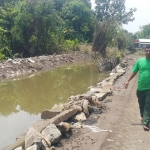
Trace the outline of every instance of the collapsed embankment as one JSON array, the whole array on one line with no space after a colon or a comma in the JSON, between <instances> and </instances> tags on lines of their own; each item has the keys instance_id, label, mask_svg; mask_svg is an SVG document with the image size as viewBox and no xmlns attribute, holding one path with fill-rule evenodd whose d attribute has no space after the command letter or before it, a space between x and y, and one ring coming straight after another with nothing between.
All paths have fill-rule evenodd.
<instances>
[{"instance_id":1,"label":"collapsed embankment","mask_svg":"<svg viewBox=\"0 0 150 150\"><path fill-rule=\"evenodd\" d=\"M62 135L77 127L78 122L86 120L92 112L96 111L100 113L101 111L104 107L101 101L108 95L110 95L112 92L113 85L117 78L124 74L127 66L127 62L122 62L114 69L112 71L109 77L101 82L97 84L97 87L91 87L87 94L79 95L68 98L68 103L58 106L54 107L50 110L44 110L41 115L42 120L39 121L30 128L29 129L26 134L25 134L21 137L14 143L6 148L5 150L15 149L16 148L21 150L22 149L31 149L29 148L33 147L36 149L51 149L55 147L51 147L61 140ZM69 119L73 120L74 124L69 124ZM53 131L55 130L56 132Z\"/></svg>"}]
</instances>

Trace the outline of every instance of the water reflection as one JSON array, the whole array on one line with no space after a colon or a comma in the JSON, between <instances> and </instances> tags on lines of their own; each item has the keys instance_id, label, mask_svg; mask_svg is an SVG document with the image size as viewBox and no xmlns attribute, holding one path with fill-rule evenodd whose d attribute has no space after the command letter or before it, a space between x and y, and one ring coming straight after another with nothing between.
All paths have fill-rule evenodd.
<instances>
[{"instance_id":1,"label":"water reflection","mask_svg":"<svg viewBox=\"0 0 150 150\"><path fill-rule=\"evenodd\" d=\"M88 86L93 85L96 83L99 78L99 75L97 71L97 67L93 64L88 64L90 65L74 66L73 66L65 68L59 68L50 72L43 73L39 75L34 76L30 78L26 78L21 80L11 81L8 82L3 85L1 83L0 92L0 114L4 116L7 116L12 113L16 113L19 111L15 108L18 104L20 106L20 110L25 111L31 114L37 114L41 112L45 108L49 109L56 103L62 103L66 102L69 96L72 95L79 94L83 93L87 91ZM103 73L102 75L101 73L101 79L103 74L104 78L105 77L105 73Z\"/></svg>"},{"instance_id":2,"label":"water reflection","mask_svg":"<svg viewBox=\"0 0 150 150\"><path fill-rule=\"evenodd\" d=\"M20 134L25 131L30 124L35 120L40 118L40 113L45 109L49 109L55 104L63 103L67 102L68 97L72 95L82 94L88 91L88 87L97 83L97 82L102 80L108 76L108 71L100 74L98 72L97 65L89 63L91 64L83 64L79 66L68 66L56 69L52 71L47 72L19 80L4 82L6 83L0 83L0 120L1 124L0 133L5 133L5 136L8 130L11 132L7 133L12 136L7 136L7 139L5 139L3 134L0 135L0 141L7 145L1 145L0 148L4 148L6 146L10 143ZM6 124L12 124L12 126L8 125L8 126L4 125ZM18 124L19 121L22 124Z\"/></svg>"}]
</instances>

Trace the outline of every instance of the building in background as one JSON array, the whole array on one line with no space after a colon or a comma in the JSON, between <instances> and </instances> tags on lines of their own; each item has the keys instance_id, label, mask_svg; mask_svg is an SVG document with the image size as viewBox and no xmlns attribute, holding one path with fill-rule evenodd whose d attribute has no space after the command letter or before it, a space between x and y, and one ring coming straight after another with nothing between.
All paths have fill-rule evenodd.
<instances>
[{"instance_id":1,"label":"building in background","mask_svg":"<svg viewBox=\"0 0 150 150\"><path fill-rule=\"evenodd\" d=\"M139 39L135 40L135 48L137 49L141 49L141 50L145 48L146 46L150 45L150 39Z\"/></svg>"}]
</instances>

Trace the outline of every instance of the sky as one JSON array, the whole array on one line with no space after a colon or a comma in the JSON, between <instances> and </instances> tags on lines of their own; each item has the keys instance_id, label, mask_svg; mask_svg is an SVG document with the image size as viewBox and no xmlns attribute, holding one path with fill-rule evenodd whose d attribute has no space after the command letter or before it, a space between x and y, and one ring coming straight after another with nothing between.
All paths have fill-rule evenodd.
<instances>
[{"instance_id":1,"label":"sky","mask_svg":"<svg viewBox=\"0 0 150 150\"><path fill-rule=\"evenodd\" d=\"M125 5L128 12L129 8L134 8L134 6L137 10L134 14L134 18L136 19L132 22L130 22L126 25L122 25L124 26L122 27L130 32L134 33L140 30L140 28L138 27L149 24L150 22L150 0L126 0ZM92 4L93 8L95 4L94 5L94 0L91 0Z\"/></svg>"},{"instance_id":2,"label":"sky","mask_svg":"<svg viewBox=\"0 0 150 150\"><path fill-rule=\"evenodd\" d=\"M139 27L145 25L149 24L150 22L150 0L126 0L125 7L126 5L127 10L130 8L134 8L134 6L137 10L134 14L134 18L136 19L132 22L127 23L129 24L123 26L124 28L130 32L134 33L140 30Z\"/></svg>"}]
</instances>

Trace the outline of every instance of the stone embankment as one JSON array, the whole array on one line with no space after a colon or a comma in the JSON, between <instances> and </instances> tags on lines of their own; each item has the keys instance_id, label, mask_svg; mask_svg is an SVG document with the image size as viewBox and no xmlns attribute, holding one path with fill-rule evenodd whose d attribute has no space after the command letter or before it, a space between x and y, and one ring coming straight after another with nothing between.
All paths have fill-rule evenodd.
<instances>
[{"instance_id":1,"label":"stone embankment","mask_svg":"<svg viewBox=\"0 0 150 150\"><path fill-rule=\"evenodd\" d=\"M112 94L113 86L116 80L125 73L127 67L127 63L126 61L122 61L121 63L114 68L110 74L110 76L104 80L102 82L98 83L96 87L90 87L88 92L85 94L80 95L72 96L68 98L68 102L64 104L60 104L55 106L50 110L44 110L41 114L41 120L38 121L28 129L26 133L16 140L17 141L6 148L4 149L7 150L25 150L50 150L55 149L54 145L59 144L59 143L63 135L67 136L67 137L71 136L70 131L75 130L75 129L84 127L84 123L83 122L89 117L91 113L96 112L101 113L104 108L106 107L103 102L103 101L107 96Z\"/></svg>"},{"instance_id":2,"label":"stone embankment","mask_svg":"<svg viewBox=\"0 0 150 150\"><path fill-rule=\"evenodd\" d=\"M112 70L117 64L117 60L115 59L109 59L105 60L101 62L98 63L98 67L100 73L101 72L104 70Z\"/></svg>"}]
</instances>

